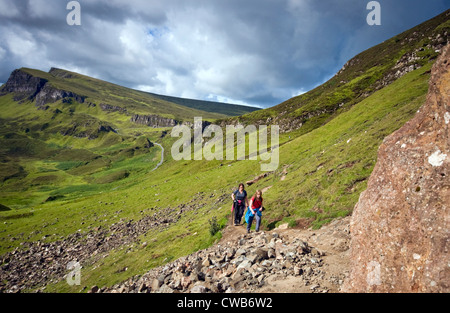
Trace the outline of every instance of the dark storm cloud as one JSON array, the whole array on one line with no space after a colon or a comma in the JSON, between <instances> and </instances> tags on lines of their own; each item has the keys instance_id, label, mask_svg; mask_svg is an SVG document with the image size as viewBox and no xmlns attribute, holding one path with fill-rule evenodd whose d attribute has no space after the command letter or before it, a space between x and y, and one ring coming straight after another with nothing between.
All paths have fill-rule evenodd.
<instances>
[{"instance_id":1,"label":"dark storm cloud","mask_svg":"<svg viewBox=\"0 0 450 313\"><path fill-rule=\"evenodd\" d=\"M68 0L0 0L0 82L4 82L14 68L31 67L47 71L52 66L76 71L129 87L168 95L243 103L262 106L271 106L314 87L331 77L354 55L442 12L449 7L449 0L431 0L426 2L415 0L379 0L382 7L382 26L370 27L366 22L368 0L323 0L186 0L182 1L148 0L79 0L82 10L82 26L68 26L66 22Z\"/></svg>"}]
</instances>

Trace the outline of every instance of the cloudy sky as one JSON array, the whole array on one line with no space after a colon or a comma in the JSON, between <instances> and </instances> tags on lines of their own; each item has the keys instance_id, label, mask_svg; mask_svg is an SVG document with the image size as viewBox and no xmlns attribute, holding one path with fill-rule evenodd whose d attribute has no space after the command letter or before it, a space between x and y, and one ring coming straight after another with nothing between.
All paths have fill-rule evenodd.
<instances>
[{"instance_id":1,"label":"cloudy sky","mask_svg":"<svg viewBox=\"0 0 450 313\"><path fill-rule=\"evenodd\" d=\"M143 0L79 0L81 11L81 26L69 26L66 21L68 0L0 0L0 83L6 81L13 70L24 66L48 71L52 67L64 68L132 88L168 95L207 100L215 100L262 107L269 107L309 90L329 79L352 57L364 50L435 16L450 8L450 0L379 0L381 7L381 26L369 26L366 21L368 0Z\"/></svg>"}]
</instances>

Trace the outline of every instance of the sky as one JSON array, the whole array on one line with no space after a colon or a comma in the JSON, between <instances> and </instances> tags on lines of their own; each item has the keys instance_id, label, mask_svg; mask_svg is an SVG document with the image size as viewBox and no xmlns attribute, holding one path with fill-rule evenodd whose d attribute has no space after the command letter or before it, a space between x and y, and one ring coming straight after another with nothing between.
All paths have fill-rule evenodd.
<instances>
[{"instance_id":1,"label":"sky","mask_svg":"<svg viewBox=\"0 0 450 313\"><path fill-rule=\"evenodd\" d=\"M450 0L379 0L381 25L368 25L366 18L373 11L366 8L370 0L124 0L79 0L81 25L69 25L66 17L74 11L66 8L70 0L0 0L0 83L5 83L13 69L25 67L48 71L52 67L63 68L131 88L166 95L204 100L219 101L267 108L312 89L334 76L347 61L357 54L429 19L450 8Z\"/></svg>"}]
</instances>

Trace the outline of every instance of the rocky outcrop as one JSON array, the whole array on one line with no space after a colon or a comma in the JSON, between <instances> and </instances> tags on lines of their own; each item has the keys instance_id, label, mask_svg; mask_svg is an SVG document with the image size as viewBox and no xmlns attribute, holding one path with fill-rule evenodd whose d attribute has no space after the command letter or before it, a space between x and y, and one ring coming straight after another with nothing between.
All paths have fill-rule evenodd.
<instances>
[{"instance_id":1,"label":"rocky outcrop","mask_svg":"<svg viewBox=\"0 0 450 313\"><path fill-rule=\"evenodd\" d=\"M406 53L400 58L392 69L380 80L374 85L374 90L378 90L389 85L406 74L422 67L422 65L429 56L428 54L437 54L447 43L449 39L449 34L445 32L442 34L438 33L435 37L430 37L427 39L431 42L425 46L420 47ZM410 38L406 38L403 42L400 42L401 45L406 45L410 42L422 37L423 35L415 31Z\"/></svg>"},{"instance_id":2,"label":"rocky outcrop","mask_svg":"<svg viewBox=\"0 0 450 313\"><path fill-rule=\"evenodd\" d=\"M142 115L136 114L131 117L131 122L151 127L158 128L174 127L181 124L187 126L191 128L195 128L199 129L201 126L202 132L208 125L212 125L210 122L201 120L202 121L189 122L191 121L181 121L174 119L162 117L158 115Z\"/></svg>"},{"instance_id":3,"label":"rocky outcrop","mask_svg":"<svg viewBox=\"0 0 450 313\"><path fill-rule=\"evenodd\" d=\"M36 95L35 99L36 101L36 106L40 107L44 107L46 104L53 103L57 102L59 100L64 99L65 102L70 103L71 100L68 100L71 98L80 103L84 103L86 98L85 96L81 96L69 91L60 90L54 87L47 83Z\"/></svg>"},{"instance_id":4,"label":"rocky outcrop","mask_svg":"<svg viewBox=\"0 0 450 313\"><path fill-rule=\"evenodd\" d=\"M205 121L201 119L198 120L194 120L194 122L189 121L185 121L181 124L187 126L193 129L201 129L202 131L203 132L207 126L211 125L211 122Z\"/></svg>"},{"instance_id":5,"label":"rocky outcrop","mask_svg":"<svg viewBox=\"0 0 450 313\"><path fill-rule=\"evenodd\" d=\"M81 122L72 122L69 128L65 127L58 131L61 135L66 136L72 136L78 138L88 138L89 140L93 140L99 137L103 134L112 132L117 133L113 126L103 121L95 119L88 119Z\"/></svg>"},{"instance_id":6,"label":"rocky outcrop","mask_svg":"<svg viewBox=\"0 0 450 313\"><path fill-rule=\"evenodd\" d=\"M12 72L8 80L2 87L0 90L0 97L9 93L14 93L14 101L33 100L36 96L44 87L48 81L45 79L33 76L19 69Z\"/></svg>"},{"instance_id":7,"label":"rocky outcrop","mask_svg":"<svg viewBox=\"0 0 450 313\"><path fill-rule=\"evenodd\" d=\"M103 111L113 112L126 113L127 111L128 110L124 108L116 105L113 105L102 103L101 102L100 107Z\"/></svg>"},{"instance_id":8,"label":"rocky outcrop","mask_svg":"<svg viewBox=\"0 0 450 313\"><path fill-rule=\"evenodd\" d=\"M131 117L131 122L137 123L138 124L156 128L173 127L179 124L179 121L170 118L166 118L156 115L140 115L136 114Z\"/></svg>"},{"instance_id":9,"label":"rocky outcrop","mask_svg":"<svg viewBox=\"0 0 450 313\"><path fill-rule=\"evenodd\" d=\"M378 152L378 161L369 181L367 190L361 194L359 201L355 207L351 223L351 259L352 265L351 274L343 290L353 292L450 292L449 242L450 184L450 102L450 47L446 46L433 67L427 99L414 118L400 129L385 139Z\"/></svg>"},{"instance_id":10,"label":"rocky outcrop","mask_svg":"<svg viewBox=\"0 0 450 313\"><path fill-rule=\"evenodd\" d=\"M13 92L15 101L21 101L25 100L36 101L36 106L41 109L47 109L46 104L55 102L62 99L65 101L69 102L73 99L80 103L84 103L86 98L85 96L81 96L69 91L66 91L53 87L46 79L34 76L21 69L13 71L8 80L0 91L0 96Z\"/></svg>"},{"instance_id":11,"label":"rocky outcrop","mask_svg":"<svg viewBox=\"0 0 450 313\"><path fill-rule=\"evenodd\" d=\"M386 74L382 79L376 82L374 90L377 90L389 85L397 79L414 70L422 67L421 63L425 60L429 59L430 55L428 53L432 54L440 51L448 43L450 34L446 31L434 33L425 40L425 29L419 30L412 33L408 36L402 38L401 35L395 38L396 44L406 47L417 42L425 42L425 44L413 50L406 52ZM337 74L338 75L342 74L343 72L352 67L360 65L365 59L357 56L350 60L349 60ZM450 10L445 14L450 17Z\"/></svg>"}]
</instances>

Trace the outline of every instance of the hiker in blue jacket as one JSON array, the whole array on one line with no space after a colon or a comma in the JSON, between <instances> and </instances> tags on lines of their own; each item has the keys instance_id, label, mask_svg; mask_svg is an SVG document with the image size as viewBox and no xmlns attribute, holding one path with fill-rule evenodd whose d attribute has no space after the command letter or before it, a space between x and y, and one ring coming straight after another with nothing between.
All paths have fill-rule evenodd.
<instances>
[{"instance_id":1,"label":"hiker in blue jacket","mask_svg":"<svg viewBox=\"0 0 450 313\"><path fill-rule=\"evenodd\" d=\"M234 210L234 225L237 226L241 224L241 220L244 213L245 209L248 205L247 193L245 190L244 184L242 183L240 184L239 185L239 189L234 192L233 192L231 196L233 200Z\"/></svg>"}]
</instances>

